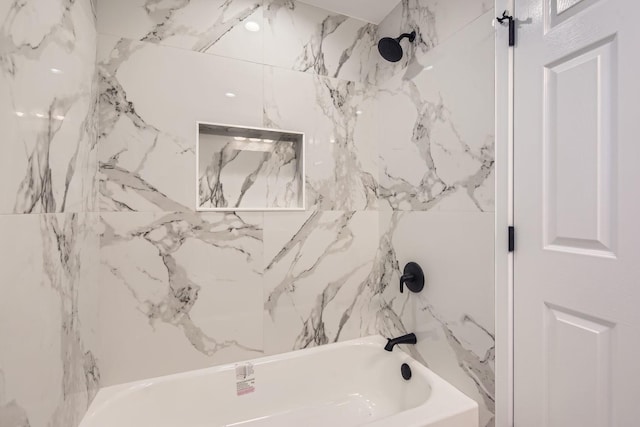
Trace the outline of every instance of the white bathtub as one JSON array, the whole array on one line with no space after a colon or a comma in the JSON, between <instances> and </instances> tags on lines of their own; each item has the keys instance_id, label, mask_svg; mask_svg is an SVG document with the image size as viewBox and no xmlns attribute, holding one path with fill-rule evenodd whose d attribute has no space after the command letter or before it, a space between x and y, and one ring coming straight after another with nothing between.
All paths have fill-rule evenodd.
<instances>
[{"instance_id":1,"label":"white bathtub","mask_svg":"<svg viewBox=\"0 0 640 427\"><path fill-rule=\"evenodd\" d=\"M389 353L382 348L387 341L379 336L366 338L232 364L105 388L98 393L80 427L205 427L224 426L261 427L343 427L352 426L393 427L478 427L478 411L477 404L398 348ZM412 378L407 381L401 376L401 366L405 362L412 368ZM252 363L254 374L246 366Z\"/></svg>"}]
</instances>

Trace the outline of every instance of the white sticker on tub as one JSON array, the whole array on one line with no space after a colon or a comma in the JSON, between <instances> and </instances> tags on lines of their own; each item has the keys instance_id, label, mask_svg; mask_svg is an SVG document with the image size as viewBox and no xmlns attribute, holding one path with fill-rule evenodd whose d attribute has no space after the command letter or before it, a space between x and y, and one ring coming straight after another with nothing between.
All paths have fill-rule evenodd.
<instances>
[{"instance_id":1,"label":"white sticker on tub","mask_svg":"<svg viewBox=\"0 0 640 427\"><path fill-rule=\"evenodd\" d=\"M255 392L255 376L254 367L252 363L244 363L242 364L238 364L235 366L236 378L236 390L237 396L240 396Z\"/></svg>"}]
</instances>

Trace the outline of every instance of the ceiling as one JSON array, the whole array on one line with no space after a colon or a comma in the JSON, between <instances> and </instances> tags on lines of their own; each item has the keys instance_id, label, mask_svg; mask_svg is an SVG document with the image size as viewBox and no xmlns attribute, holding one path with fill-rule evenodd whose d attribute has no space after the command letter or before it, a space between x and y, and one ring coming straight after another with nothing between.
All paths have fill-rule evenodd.
<instances>
[{"instance_id":1,"label":"ceiling","mask_svg":"<svg viewBox=\"0 0 640 427\"><path fill-rule=\"evenodd\" d=\"M299 0L300 2L312 5L331 11L376 24L379 24L401 0Z\"/></svg>"}]
</instances>

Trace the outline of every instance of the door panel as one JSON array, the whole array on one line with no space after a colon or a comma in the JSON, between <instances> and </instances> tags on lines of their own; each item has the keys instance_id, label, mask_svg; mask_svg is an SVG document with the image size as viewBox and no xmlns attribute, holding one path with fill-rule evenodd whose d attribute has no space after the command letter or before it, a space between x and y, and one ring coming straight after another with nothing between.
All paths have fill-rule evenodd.
<instances>
[{"instance_id":1,"label":"door panel","mask_svg":"<svg viewBox=\"0 0 640 427\"><path fill-rule=\"evenodd\" d=\"M563 308L546 305L546 310L544 330L545 344L544 377L546 381L544 391L546 395L544 411L547 419L546 425L594 427L611 425L611 410L609 400L611 384L611 358L613 325L606 321L594 318L583 313L570 312ZM576 353L582 356L576 358Z\"/></svg>"},{"instance_id":2,"label":"door panel","mask_svg":"<svg viewBox=\"0 0 640 427\"><path fill-rule=\"evenodd\" d=\"M609 37L545 66L544 97L544 140L543 179L545 184L543 200L545 241L545 249L604 256L613 256L614 217L612 196L615 192L615 134L613 125L617 120L614 109L610 108L617 100L615 79L616 71L616 38Z\"/></svg>"},{"instance_id":3,"label":"door panel","mask_svg":"<svg viewBox=\"0 0 640 427\"><path fill-rule=\"evenodd\" d=\"M514 55L514 214L518 240L514 257L514 412L516 427L640 427L640 245L640 24L640 0L516 0L518 39Z\"/></svg>"}]
</instances>

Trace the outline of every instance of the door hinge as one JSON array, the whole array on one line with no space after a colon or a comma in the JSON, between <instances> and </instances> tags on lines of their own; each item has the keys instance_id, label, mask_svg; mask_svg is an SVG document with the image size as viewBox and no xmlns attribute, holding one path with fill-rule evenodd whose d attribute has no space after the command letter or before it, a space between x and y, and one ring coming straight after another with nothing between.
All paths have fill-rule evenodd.
<instances>
[{"instance_id":1,"label":"door hinge","mask_svg":"<svg viewBox=\"0 0 640 427\"><path fill-rule=\"evenodd\" d=\"M515 248L515 230L514 226L509 226L508 229L508 251L510 252L514 252Z\"/></svg>"},{"instance_id":2,"label":"door hinge","mask_svg":"<svg viewBox=\"0 0 640 427\"><path fill-rule=\"evenodd\" d=\"M504 25L506 20L508 25L509 37L509 47L515 46L515 21L513 16L509 15L507 11L504 11L501 17L496 18L499 23Z\"/></svg>"}]
</instances>

